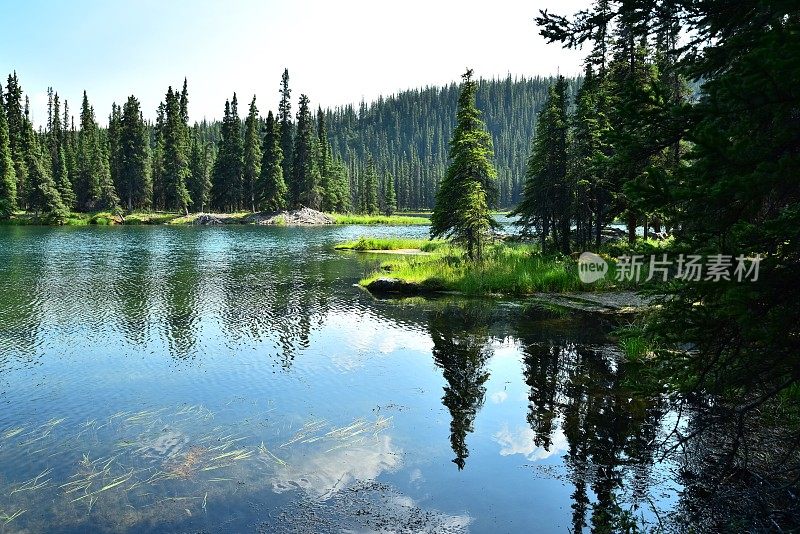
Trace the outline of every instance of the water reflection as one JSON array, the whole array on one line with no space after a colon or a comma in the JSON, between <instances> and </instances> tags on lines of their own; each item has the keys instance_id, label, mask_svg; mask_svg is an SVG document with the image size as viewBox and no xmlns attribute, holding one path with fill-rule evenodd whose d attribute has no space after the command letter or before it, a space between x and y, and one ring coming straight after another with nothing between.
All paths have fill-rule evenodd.
<instances>
[{"instance_id":1,"label":"water reflection","mask_svg":"<svg viewBox=\"0 0 800 534\"><path fill-rule=\"evenodd\" d=\"M667 410L658 399L644 398L625 386L628 371L607 339L608 324L529 303L459 300L380 302L351 285L376 261L330 250L331 243L359 236L356 229L164 228L104 229L0 229L0 391L9 408L0 412L0 514L40 506L39 517L15 517L15 527L46 530L66 513L74 530L145 530L166 520L194 530L231 521L232 509L256 500L261 508L243 512L235 530L263 521L267 531L279 530L273 511L320 514L297 524L335 528L345 523L354 531L390 529L411 522L421 529L487 530L499 515L508 518L501 530L538 520L539 502L554 498L552 520L568 522L572 530L618 531L640 516L662 483L654 446ZM558 496L529 464L561 468L569 493ZM114 520L127 505L134 507L123 526ZM489 495L482 490L499 479L509 482ZM205 501L226 504L209 510Z\"/></svg>"},{"instance_id":2,"label":"water reflection","mask_svg":"<svg viewBox=\"0 0 800 534\"><path fill-rule=\"evenodd\" d=\"M457 465L459 470L464 469L469 452L466 442L467 435L473 431L473 424L478 411L483 404L486 391L484 384L490 376L485 368L491 353L488 347L489 338L488 329L488 313L481 305L466 305L464 306L448 306L443 309L431 312L429 318L429 331L434 344L433 355L435 362L439 366L448 385L444 389L443 403L449 411L452 419L450 425L450 441L455 457L452 461Z\"/></svg>"}]
</instances>

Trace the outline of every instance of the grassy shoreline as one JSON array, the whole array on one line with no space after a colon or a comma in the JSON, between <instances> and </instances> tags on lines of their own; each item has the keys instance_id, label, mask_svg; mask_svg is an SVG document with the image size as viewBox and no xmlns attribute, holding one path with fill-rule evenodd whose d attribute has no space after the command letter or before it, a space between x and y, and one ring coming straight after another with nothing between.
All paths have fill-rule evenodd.
<instances>
[{"instance_id":1,"label":"grassy shoreline","mask_svg":"<svg viewBox=\"0 0 800 534\"><path fill-rule=\"evenodd\" d=\"M108 211L71 213L62 226L83 226L96 225L100 226L121 225L193 225L201 215L209 215L221 220L226 224L256 224L247 218L253 214L249 212L223 213L194 213L186 215L180 213L162 212L135 212L128 214L114 213ZM389 216L378 215L326 213L334 220L334 225L426 225L431 223L427 217L413 215L397 214ZM10 219L0 220L0 226L59 226L36 217L34 213L26 212L15 212Z\"/></svg>"},{"instance_id":2,"label":"grassy shoreline","mask_svg":"<svg viewBox=\"0 0 800 534\"><path fill-rule=\"evenodd\" d=\"M541 254L537 245L517 243L496 243L486 248L482 261L472 262L465 258L463 250L446 242L436 241L385 238L381 239L363 238L358 241L340 244L335 248L366 251L373 250L418 249L429 254L397 256L382 262L377 270L359 281L360 285L366 287L374 281L385 278L396 279L429 292L456 292L471 296L499 295L524 296L545 292L561 293L572 292L598 292L631 289L634 284L615 281L613 261L608 257L610 271L607 276L589 285L579 281L577 261L568 256Z\"/></svg>"}]
</instances>

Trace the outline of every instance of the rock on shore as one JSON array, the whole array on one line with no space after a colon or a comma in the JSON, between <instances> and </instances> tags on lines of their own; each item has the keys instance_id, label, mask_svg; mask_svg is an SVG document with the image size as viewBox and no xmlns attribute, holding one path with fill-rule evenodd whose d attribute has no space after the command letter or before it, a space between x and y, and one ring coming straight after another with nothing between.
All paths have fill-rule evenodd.
<instances>
[{"instance_id":1,"label":"rock on shore","mask_svg":"<svg viewBox=\"0 0 800 534\"><path fill-rule=\"evenodd\" d=\"M305 207L298 208L300 209L275 212L263 212L254 214L246 218L246 222L262 225L312 226L313 225L326 225L335 223L334 219L325 213Z\"/></svg>"}]
</instances>

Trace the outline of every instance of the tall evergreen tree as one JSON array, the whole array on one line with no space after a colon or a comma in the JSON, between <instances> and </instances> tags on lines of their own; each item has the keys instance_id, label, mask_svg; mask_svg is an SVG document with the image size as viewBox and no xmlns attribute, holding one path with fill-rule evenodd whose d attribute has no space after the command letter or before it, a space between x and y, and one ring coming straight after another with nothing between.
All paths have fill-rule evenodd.
<instances>
[{"instance_id":1,"label":"tall evergreen tree","mask_svg":"<svg viewBox=\"0 0 800 534\"><path fill-rule=\"evenodd\" d=\"M397 209L397 200L394 183L394 177L390 174L386 174L384 179L383 200L383 211L388 216L392 215Z\"/></svg>"},{"instance_id":2,"label":"tall evergreen tree","mask_svg":"<svg viewBox=\"0 0 800 534\"><path fill-rule=\"evenodd\" d=\"M280 144L283 155L283 160L282 167L284 180L288 181L288 185L290 193L289 204L294 204L298 202L298 198L294 196L301 186L295 186L293 182L294 176L294 126L292 122L291 109L291 90L289 87L289 76L288 69L285 69L282 75L280 91L280 100L278 109L278 113L276 118L280 126Z\"/></svg>"},{"instance_id":3,"label":"tall evergreen tree","mask_svg":"<svg viewBox=\"0 0 800 534\"><path fill-rule=\"evenodd\" d=\"M249 112L245 122L244 152L243 159L243 185L244 199L246 207L255 213L256 209L256 194L257 182L261 173L261 166L262 156L261 147L262 141L261 137L258 110L256 104L256 97L254 95L249 108Z\"/></svg>"},{"instance_id":4,"label":"tall evergreen tree","mask_svg":"<svg viewBox=\"0 0 800 534\"><path fill-rule=\"evenodd\" d=\"M122 199L128 210L149 208L152 204L153 186L151 176L151 172L149 146L150 142L146 124L143 117L139 101L133 96L129 96L123 108L120 123L120 137L119 144L120 156L118 186Z\"/></svg>"},{"instance_id":5,"label":"tall evergreen tree","mask_svg":"<svg viewBox=\"0 0 800 534\"><path fill-rule=\"evenodd\" d=\"M240 209L242 197L243 151L243 143L240 128L240 120L238 115L236 94L234 93L232 100L225 103L225 110L221 130L222 136L219 143L218 152L214 167L212 193L212 200L215 207L222 211L234 211Z\"/></svg>"},{"instance_id":6,"label":"tall evergreen tree","mask_svg":"<svg viewBox=\"0 0 800 534\"><path fill-rule=\"evenodd\" d=\"M52 176L65 207L72 210L75 206L76 199L70 179L65 147L66 142L65 127L62 123L59 96L51 90L48 121L49 127L47 142L50 155Z\"/></svg>"},{"instance_id":7,"label":"tall evergreen tree","mask_svg":"<svg viewBox=\"0 0 800 534\"><path fill-rule=\"evenodd\" d=\"M496 224L489 214L489 191L495 191L496 172L491 161L493 154L491 138L485 128L475 103L476 83L472 79L473 70L468 70L463 76L463 83L458 105L457 122L450 145L450 164L436 194L436 202L431 219L431 237L446 236L465 245L469 259L480 259L490 228Z\"/></svg>"},{"instance_id":8,"label":"tall evergreen tree","mask_svg":"<svg viewBox=\"0 0 800 534\"><path fill-rule=\"evenodd\" d=\"M192 142L190 156L190 166L191 174L188 186L193 205L195 210L201 212L205 211L209 204L211 197L212 179L212 173L214 162L214 148L212 144L201 137L200 131L196 127L192 138Z\"/></svg>"},{"instance_id":9,"label":"tall evergreen tree","mask_svg":"<svg viewBox=\"0 0 800 534\"><path fill-rule=\"evenodd\" d=\"M190 199L186 184L189 173L188 151L186 135L180 96L169 87L166 98L164 133L164 171L165 193L165 208L170 209L175 209L188 215L188 207Z\"/></svg>"},{"instance_id":10,"label":"tall evergreen tree","mask_svg":"<svg viewBox=\"0 0 800 534\"><path fill-rule=\"evenodd\" d=\"M0 218L8 218L16 207L17 186L15 170L11 152L7 119L2 97L0 100ZM2 95L2 88L0 85L0 98Z\"/></svg>"},{"instance_id":11,"label":"tall evergreen tree","mask_svg":"<svg viewBox=\"0 0 800 534\"><path fill-rule=\"evenodd\" d=\"M521 216L517 223L528 233L533 227L538 231L544 250L547 236L552 232L554 242L564 253L568 253L570 248L570 233L573 205L572 201L573 187L568 181L567 172L567 123L565 86L563 77L559 77L557 83L550 88L548 100L540 114L529 162L522 202L511 214Z\"/></svg>"},{"instance_id":12,"label":"tall evergreen tree","mask_svg":"<svg viewBox=\"0 0 800 534\"><path fill-rule=\"evenodd\" d=\"M378 177L374 162L371 155L368 155L362 175L361 195L360 211L364 213L373 215L379 213L378 186Z\"/></svg>"},{"instance_id":13,"label":"tall evergreen tree","mask_svg":"<svg viewBox=\"0 0 800 534\"><path fill-rule=\"evenodd\" d=\"M5 97L5 107L9 136L9 144L15 172L16 182L17 207L24 209L27 208L28 173L25 142L26 130L25 116L23 112L23 105L22 90L15 72L8 76Z\"/></svg>"},{"instance_id":14,"label":"tall evergreen tree","mask_svg":"<svg viewBox=\"0 0 800 534\"><path fill-rule=\"evenodd\" d=\"M69 210L64 206L49 169L49 156L43 151L31 124L26 119L27 124L23 142L26 147L26 166L29 171L29 207L35 212L37 216L42 215L50 222L62 224L69 214Z\"/></svg>"},{"instance_id":15,"label":"tall evergreen tree","mask_svg":"<svg viewBox=\"0 0 800 534\"><path fill-rule=\"evenodd\" d=\"M270 110L266 123L266 131L262 153L261 173L258 182L257 193L259 208L271 211L276 211L286 207L287 188L283 178L283 152L281 146L280 124L273 116Z\"/></svg>"},{"instance_id":16,"label":"tall evergreen tree","mask_svg":"<svg viewBox=\"0 0 800 534\"><path fill-rule=\"evenodd\" d=\"M165 205L166 191L164 158L165 138L164 134L165 126L165 107L163 102L158 105L154 133L154 143L151 162L151 173L153 188L153 208L157 210L164 209Z\"/></svg>"},{"instance_id":17,"label":"tall evergreen tree","mask_svg":"<svg viewBox=\"0 0 800 534\"><path fill-rule=\"evenodd\" d=\"M309 107L309 98L303 94L299 100L299 110L297 116L297 132L295 138L293 169L294 174L291 184L291 193L293 207L302 204L313 209L321 208L322 197L320 185L321 179L318 164L318 148L314 130L314 122Z\"/></svg>"},{"instance_id":18,"label":"tall evergreen tree","mask_svg":"<svg viewBox=\"0 0 800 534\"><path fill-rule=\"evenodd\" d=\"M122 155L121 146L121 129L122 107L112 103L112 110L109 119L107 132L109 159L109 166L112 179L117 191L121 191L122 187L121 180L121 159Z\"/></svg>"},{"instance_id":19,"label":"tall evergreen tree","mask_svg":"<svg viewBox=\"0 0 800 534\"><path fill-rule=\"evenodd\" d=\"M77 173L75 187L75 191L79 208L85 210L97 209L100 196L100 176L102 172L101 166L102 162L101 158L97 153L99 149L99 134L93 108L90 106L86 92L84 90L81 110L80 127L78 134L77 161L76 160Z\"/></svg>"},{"instance_id":20,"label":"tall evergreen tree","mask_svg":"<svg viewBox=\"0 0 800 534\"><path fill-rule=\"evenodd\" d=\"M119 199L111 174L109 148L108 141L102 135L98 134L95 139L96 144L93 152L93 157L92 168L97 178L98 186L98 198L95 207L99 209L114 211L119 210Z\"/></svg>"}]
</instances>

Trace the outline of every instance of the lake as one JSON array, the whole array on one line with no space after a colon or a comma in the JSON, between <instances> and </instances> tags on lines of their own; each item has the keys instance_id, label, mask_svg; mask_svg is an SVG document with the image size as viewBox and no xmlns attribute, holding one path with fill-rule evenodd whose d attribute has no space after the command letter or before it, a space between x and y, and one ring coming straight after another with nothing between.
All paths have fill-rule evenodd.
<instances>
[{"instance_id":1,"label":"lake","mask_svg":"<svg viewBox=\"0 0 800 534\"><path fill-rule=\"evenodd\" d=\"M605 321L522 300L376 300L354 284L383 258L333 250L332 244L364 235L420 237L428 227L165 227L0 228L0 532L364 532L401 530L413 532L564 532L606 528L614 531L631 522L653 529L680 503L680 487L673 479L674 464L659 461L654 444L674 420L659 398L644 398L625 388L626 366Z\"/></svg>"}]
</instances>

